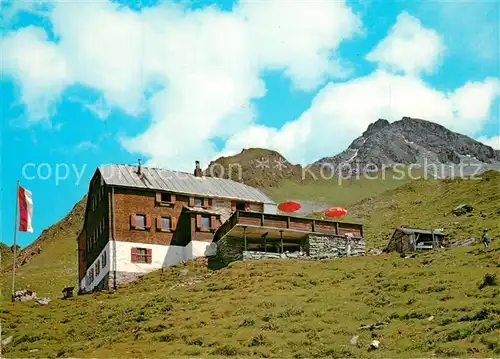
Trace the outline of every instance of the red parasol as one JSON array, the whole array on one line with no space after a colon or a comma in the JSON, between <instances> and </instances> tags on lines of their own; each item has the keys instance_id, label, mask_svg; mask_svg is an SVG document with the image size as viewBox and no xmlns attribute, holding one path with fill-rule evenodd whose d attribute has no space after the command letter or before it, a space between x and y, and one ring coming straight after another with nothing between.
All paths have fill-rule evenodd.
<instances>
[{"instance_id":1,"label":"red parasol","mask_svg":"<svg viewBox=\"0 0 500 359\"><path fill-rule=\"evenodd\" d=\"M294 212L300 209L301 207L300 203L292 201L286 201L279 204L278 207L279 210L285 212Z\"/></svg>"},{"instance_id":2,"label":"red parasol","mask_svg":"<svg viewBox=\"0 0 500 359\"><path fill-rule=\"evenodd\" d=\"M325 211L325 215L328 217L341 217L346 215L347 211L346 209L339 207L334 207L330 208Z\"/></svg>"}]
</instances>

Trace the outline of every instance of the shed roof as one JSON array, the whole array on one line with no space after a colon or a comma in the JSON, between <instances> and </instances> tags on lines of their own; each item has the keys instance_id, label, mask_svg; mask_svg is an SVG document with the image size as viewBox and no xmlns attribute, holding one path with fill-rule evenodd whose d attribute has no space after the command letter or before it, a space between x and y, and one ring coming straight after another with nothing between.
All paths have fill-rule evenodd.
<instances>
[{"instance_id":1,"label":"shed roof","mask_svg":"<svg viewBox=\"0 0 500 359\"><path fill-rule=\"evenodd\" d=\"M395 230L402 232L406 234L418 234L416 233L423 234L431 234L444 236L445 234L437 230L432 230L415 228L401 227L400 227Z\"/></svg>"},{"instance_id":2,"label":"shed roof","mask_svg":"<svg viewBox=\"0 0 500 359\"><path fill-rule=\"evenodd\" d=\"M138 166L113 164L99 167L99 170L104 181L107 185L143 189L148 189L173 192L191 195L198 195L216 198L224 198L249 201L254 202L274 204L275 202L258 189L232 180L207 176L197 177L189 173L156 168L151 168L142 166L140 176L137 172Z\"/></svg>"}]
</instances>

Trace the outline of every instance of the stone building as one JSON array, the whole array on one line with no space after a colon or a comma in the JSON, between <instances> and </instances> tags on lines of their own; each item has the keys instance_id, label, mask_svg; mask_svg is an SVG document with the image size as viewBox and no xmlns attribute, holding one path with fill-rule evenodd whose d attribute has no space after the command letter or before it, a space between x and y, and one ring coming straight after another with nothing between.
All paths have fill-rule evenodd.
<instances>
[{"instance_id":1,"label":"stone building","mask_svg":"<svg viewBox=\"0 0 500 359\"><path fill-rule=\"evenodd\" d=\"M364 251L362 244L362 225L341 223L278 215L275 203L260 190L244 184L226 179L204 176L197 161L193 174L141 166L119 165L99 166L90 182L83 229L78 238L79 293L103 289L116 288L119 284L130 281L145 273L197 257L218 255L224 261L271 256L271 252L284 256L296 257L303 253L312 258L326 258L344 255L357 255ZM241 243L241 252L231 257L230 252L238 249L237 241ZM346 234L351 235L346 243Z\"/></svg>"}]
</instances>

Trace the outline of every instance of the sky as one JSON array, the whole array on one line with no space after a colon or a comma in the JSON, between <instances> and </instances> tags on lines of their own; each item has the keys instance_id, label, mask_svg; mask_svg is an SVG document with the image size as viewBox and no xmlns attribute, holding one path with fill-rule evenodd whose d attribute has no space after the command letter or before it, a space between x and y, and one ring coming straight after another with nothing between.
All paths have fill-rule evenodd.
<instances>
[{"instance_id":1,"label":"sky","mask_svg":"<svg viewBox=\"0 0 500 359\"><path fill-rule=\"evenodd\" d=\"M18 244L25 247L47 227L63 217L88 190L89 181L97 166L109 163L135 164L140 157L148 165L192 172L195 159L205 165L219 156L239 153L243 148L262 147L277 150L293 163L306 164L342 151L373 122L381 117L394 122L406 116L433 121L500 149L500 35L498 1L398 1L366 0L354 1L324 0L306 1L260 0L242 2L222 1L112 1L108 0L64 1L2 1L1 127L1 241L12 245L16 181L32 192L34 204L33 233L17 233Z\"/></svg>"}]
</instances>

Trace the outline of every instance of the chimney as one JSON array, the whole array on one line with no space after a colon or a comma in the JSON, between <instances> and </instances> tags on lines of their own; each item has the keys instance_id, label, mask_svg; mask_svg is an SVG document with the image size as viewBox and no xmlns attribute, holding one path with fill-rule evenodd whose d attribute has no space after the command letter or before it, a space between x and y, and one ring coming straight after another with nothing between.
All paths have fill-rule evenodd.
<instances>
[{"instance_id":1,"label":"chimney","mask_svg":"<svg viewBox=\"0 0 500 359\"><path fill-rule=\"evenodd\" d=\"M137 174L140 175L141 175L142 171L141 159L138 159L138 163Z\"/></svg>"},{"instance_id":2,"label":"chimney","mask_svg":"<svg viewBox=\"0 0 500 359\"><path fill-rule=\"evenodd\" d=\"M195 165L194 174L195 177L202 177L203 175L203 173L200 167L200 163L199 161L195 161Z\"/></svg>"}]
</instances>

